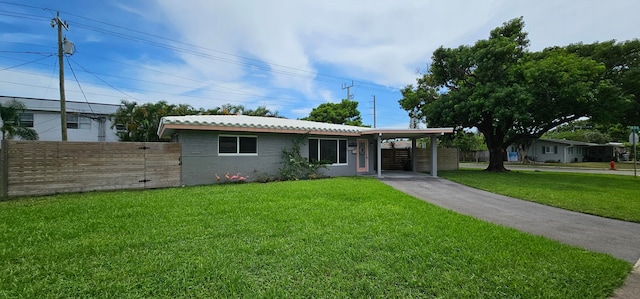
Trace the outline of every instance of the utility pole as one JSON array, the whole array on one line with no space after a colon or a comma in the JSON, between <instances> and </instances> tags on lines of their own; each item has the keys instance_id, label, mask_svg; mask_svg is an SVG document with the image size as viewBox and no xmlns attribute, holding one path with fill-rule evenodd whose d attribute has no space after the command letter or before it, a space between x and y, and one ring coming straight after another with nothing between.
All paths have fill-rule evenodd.
<instances>
[{"instance_id":1,"label":"utility pole","mask_svg":"<svg viewBox=\"0 0 640 299\"><path fill-rule=\"evenodd\" d=\"M373 99L373 127L376 128L376 96L374 95L372 95Z\"/></svg>"},{"instance_id":2,"label":"utility pole","mask_svg":"<svg viewBox=\"0 0 640 299\"><path fill-rule=\"evenodd\" d=\"M66 110L65 92L64 85L64 59L62 30L64 27L68 32L68 25L66 21L62 21L59 17L59 13L58 11L56 17L52 19L51 23L51 27L57 26L58 47L59 69L59 79L60 101L61 124L62 136L62 141L67 141Z\"/></svg>"},{"instance_id":3,"label":"utility pole","mask_svg":"<svg viewBox=\"0 0 640 299\"><path fill-rule=\"evenodd\" d=\"M351 100L350 88L354 86L353 82L352 80L351 85L347 85L343 83L342 85L342 89L345 90L346 88L347 92L347 99Z\"/></svg>"}]
</instances>

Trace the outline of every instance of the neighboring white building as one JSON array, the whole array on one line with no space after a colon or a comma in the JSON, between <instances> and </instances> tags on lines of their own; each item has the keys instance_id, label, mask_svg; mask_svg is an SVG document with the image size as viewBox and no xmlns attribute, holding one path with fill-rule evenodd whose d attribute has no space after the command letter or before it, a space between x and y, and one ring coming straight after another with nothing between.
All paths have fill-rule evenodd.
<instances>
[{"instance_id":1,"label":"neighboring white building","mask_svg":"<svg viewBox=\"0 0 640 299\"><path fill-rule=\"evenodd\" d=\"M604 144L591 143L561 139L543 139L541 138L534 141L528 149L527 155L527 159L538 162L556 162L561 163L584 162L607 162L615 158L624 160L625 147L621 144L612 143ZM517 150L516 146L509 146L507 150L508 161L518 161Z\"/></svg>"},{"instance_id":2,"label":"neighboring white building","mask_svg":"<svg viewBox=\"0 0 640 299\"><path fill-rule=\"evenodd\" d=\"M112 122L108 117L115 112L121 105L70 101L66 101L67 123L67 131L68 141L115 142L119 140L116 134L117 131L115 125L112 129ZM60 116L60 101L56 100L16 97L0 96L0 103L4 104L9 101L14 99L23 103L27 108L21 116L21 123L26 126L35 129L39 136L39 140L44 141L61 141L62 138Z\"/></svg>"}]
</instances>

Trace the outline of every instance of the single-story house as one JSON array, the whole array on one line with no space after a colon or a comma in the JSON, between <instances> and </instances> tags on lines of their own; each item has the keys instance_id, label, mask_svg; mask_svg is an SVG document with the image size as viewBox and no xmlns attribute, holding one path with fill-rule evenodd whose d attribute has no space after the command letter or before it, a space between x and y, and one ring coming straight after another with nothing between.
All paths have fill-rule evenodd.
<instances>
[{"instance_id":1,"label":"single-story house","mask_svg":"<svg viewBox=\"0 0 640 299\"><path fill-rule=\"evenodd\" d=\"M331 162L323 172L326 176L381 175L381 144L384 139L405 138L412 140L414 144L418 138L430 137L434 146L431 150L431 161L437 161L437 137L452 132L454 128L400 129L380 129L279 118L238 115L192 115L162 117L158 130L158 137L182 144L182 182L185 186L216 183L216 174L220 176L226 173L248 175L250 180L263 173L277 176L282 165L282 149L291 148L296 138L305 138L300 152L304 157ZM437 176L437 162L431 164L431 176Z\"/></svg>"},{"instance_id":2,"label":"single-story house","mask_svg":"<svg viewBox=\"0 0 640 299\"><path fill-rule=\"evenodd\" d=\"M576 141L561 139L539 139L534 141L527 151L528 159L539 162L556 162L565 163L589 161L602 162L609 161L615 157L620 158L625 148L619 144L601 144Z\"/></svg>"}]
</instances>

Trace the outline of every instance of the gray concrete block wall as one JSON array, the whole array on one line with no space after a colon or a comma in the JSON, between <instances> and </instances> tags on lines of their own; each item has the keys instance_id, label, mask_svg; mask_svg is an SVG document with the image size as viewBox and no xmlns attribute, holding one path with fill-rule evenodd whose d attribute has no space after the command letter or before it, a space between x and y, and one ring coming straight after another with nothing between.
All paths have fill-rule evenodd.
<instances>
[{"instance_id":1,"label":"gray concrete block wall","mask_svg":"<svg viewBox=\"0 0 640 299\"><path fill-rule=\"evenodd\" d=\"M212 184L217 182L216 174L221 178L220 182L226 182L225 173L232 175L239 173L243 176L248 177L247 181L255 180L259 175L266 174L276 178L282 165L282 149L291 146L293 138L298 135L280 134L236 134L232 132L220 133L224 135L238 135L257 136L258 156L244 155L232 156L218 155L218 140L219 132L209 131L181 131L179 139L182 144L182 161L183 167L182 180L185 185L193 185Z\"/></svg>"},{"instance_id":2,"label":"gray concrete block wall","mask_svg":"<svg viewBox=\"0 0 640 299\"><path fill-rule=\"evenodd\" d=\"M178 139L182 145L182 182L186 185L195 185L212 184L217 182L216 174L221 178L221 182L226 182L225 175L227 171L231 176L239 173L243 176L248 176L247 181L252 181L262 175L268 175L274 178L279 177L279 170L282 166L282 149L291 148L294 139L302 137L301 135L293 134L249 133L244 134L229 132L205 131L180 131ZM218 156L218 136L220 135L240 135L257 136L257 142L258 156L253 156ZM347 176L356 175L356 154L348 150L347 165L330 166L321 170L324 175L333 176ZM306 144L302 146L301 155L308 158L308 148ZM336 138L329 136L313 136L310 138ZM349 143L355 143L356 138L347 138Z\"/></svg>"}]
</instances>

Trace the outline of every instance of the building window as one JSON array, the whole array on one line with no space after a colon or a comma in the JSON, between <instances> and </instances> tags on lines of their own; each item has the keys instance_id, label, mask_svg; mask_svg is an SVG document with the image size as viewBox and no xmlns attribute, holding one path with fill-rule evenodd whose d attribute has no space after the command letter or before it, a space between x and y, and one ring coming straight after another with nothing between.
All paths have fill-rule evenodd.
<instances>
[{"instance_id":1,"label":"building window","mask_svg":"<svg viewBox=\"0 0 640 299\"><path fill-rule=\"evenodd\" d=\"M542 149L542 153L545 154L557 154L558 152L558 147L556 146L543 146Z\"/></svg>"},{"instance_id":2,"label":"building window","mask_svg":"<svg viewBox=\"0 0 640 299\"><path fill-rule=\"evenodd\" d=\"M573 153L573 147L568 147L567 150L567 154L568 154L572 155Z\"/></svg>"},{"instance_id":3,"label":"building window","mask_svg":"<svg viewBox=\"0 0 640 299\"><path fill-rule=\"evenodd\" d=\"M67 114L67 129L91 129L91 119L87 117L81 116L78 114Z\"/></svg>"},{"instance_id":4,"label":"building window","mask_svg":"<svg viewBox=\"0 0 640 299\"><path fill-rule=\"evenodd\" d=\"M219 150L219 154L224 155L257 155L257 136L219 136L218 143Z\"/></svg>"},{"instance_id":5,"label":"building window","mask_svg":"<svg viewBox=\"0 0 640 299\"><path fill-rule=\"evenodd\" d=\"M309 157L310 161L320 161L323 163L335 165L343 165L347 164L347 140L343 139L309 139Z\"/></svg>"},{"instance_id":6,"label":"building window","mask_svg":"<svg viewBox=\"0 0 640 299\"><path fill-rule=\"evenodd\" d=\"M20 121L19 119L20 126L24 127L28 127L32 128L34 125L34 117L33 113L21 113L20 116Z\"/></svg>"}]
</instances>

